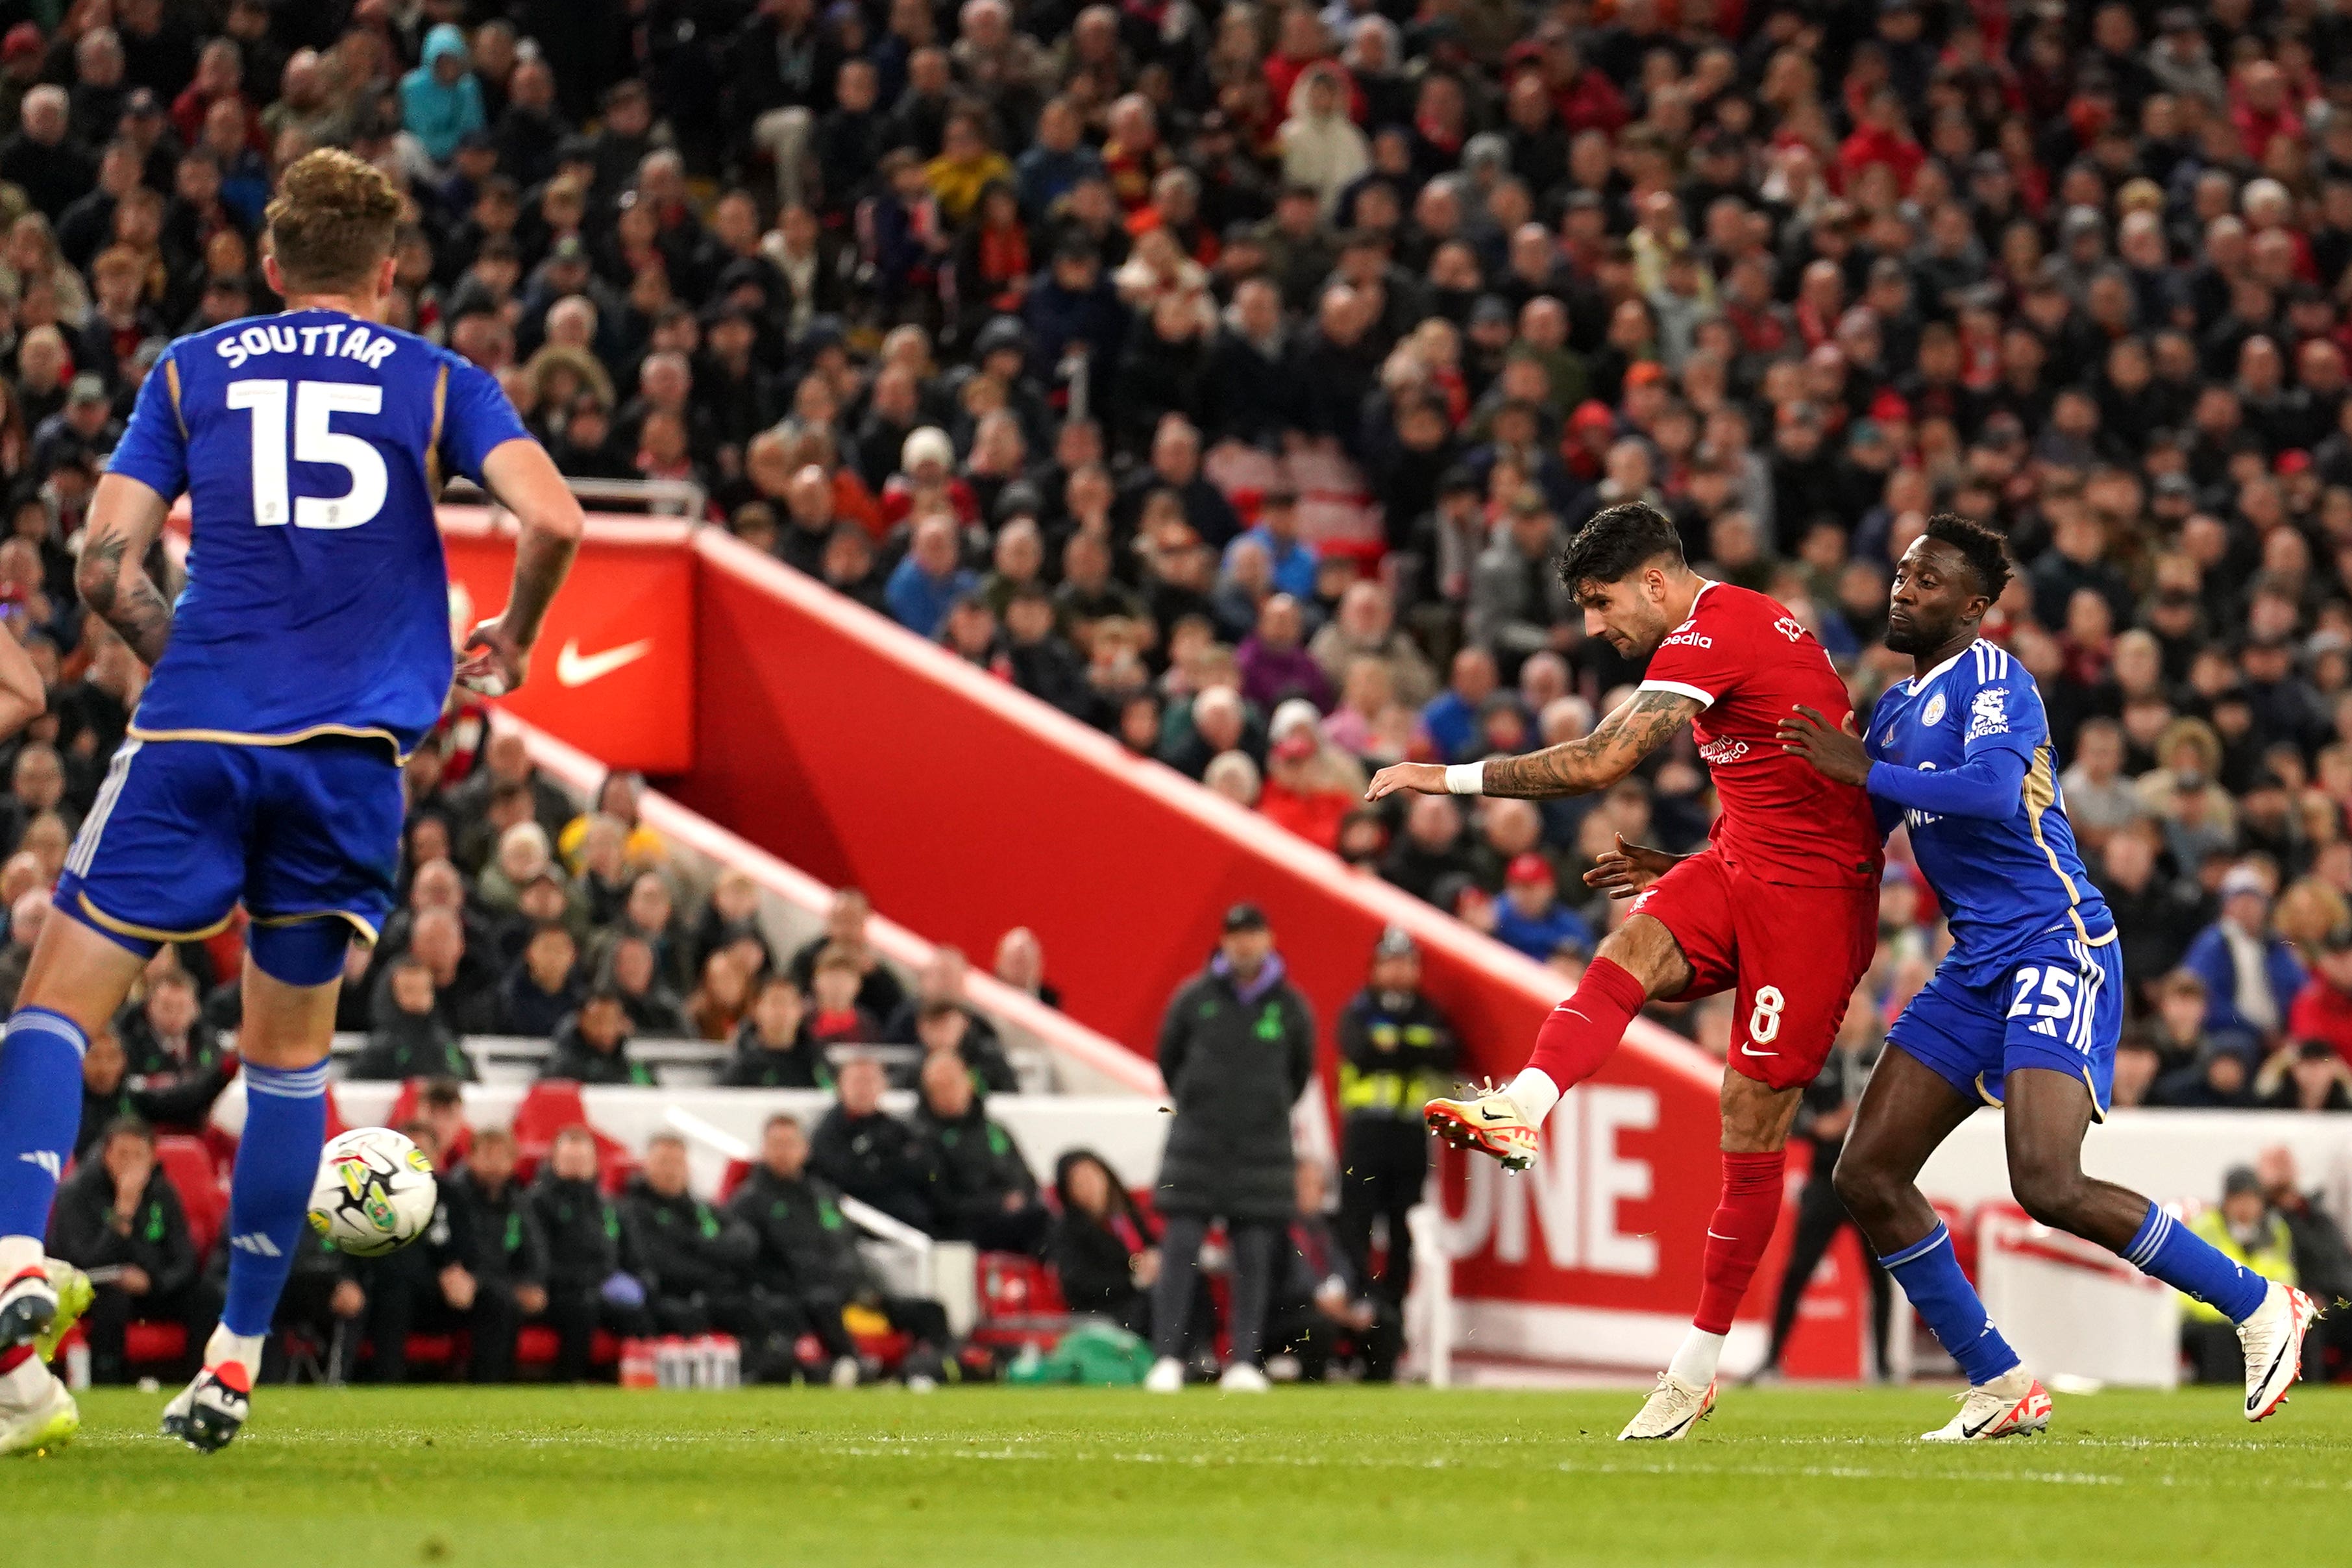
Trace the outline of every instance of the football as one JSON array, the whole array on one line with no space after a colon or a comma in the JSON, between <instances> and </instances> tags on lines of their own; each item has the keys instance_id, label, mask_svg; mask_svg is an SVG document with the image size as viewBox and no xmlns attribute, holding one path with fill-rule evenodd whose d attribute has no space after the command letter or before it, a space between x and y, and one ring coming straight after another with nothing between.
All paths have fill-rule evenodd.
<instances>
[{"instance_id":1,"label":"football","mask_svg":"<svg viewBox=\"0 0 2352 1568\"><path fill-rule=\"evenodd\" d=\"M370 1258L386 1255L414 1239L428 1225L437 1204L437 1184L432 1163L406 1136L382 1127L350 1131L329 1142L323 1149L309 1209L310 1224L337 1250L352 1257Z\"/></svg>"}]
</instances>

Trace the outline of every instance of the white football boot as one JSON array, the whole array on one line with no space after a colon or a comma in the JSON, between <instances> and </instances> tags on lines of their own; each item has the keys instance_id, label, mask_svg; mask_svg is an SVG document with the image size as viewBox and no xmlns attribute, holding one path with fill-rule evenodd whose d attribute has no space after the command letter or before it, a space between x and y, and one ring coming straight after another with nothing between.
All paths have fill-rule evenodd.
<instances>
[{"instance_id":1,"label":"white football boot","mask_svg":"<svg viewBox=\"0 0 2352 1568\"><path fill-rule=\"evenodd\" d=\"M2315 1299L2300 1289L2271 1282L2263 1303L2238 1327L2246 1365L2245 1416L2251 1422L2260 1422L2286 1401L2288 1389L2300 1378L2305 1340L2309 1325L2323 1313Z\"/></svg>"},{"instance_id":2,"label":"white football boot","mask_svg":"<svg viewBox=\"0 0 2352 1568\"><path fill-rule=\"evenodd\" d=\"M1702 1389L1685 1383L1670 1373L1662 1373L1644 1405L1619 1436L1619 1440L1680 1440L1712 1412L1717 1397L1717 1384L1712 1381Z\"/></svg>"},{"instance_id":3,"label":"white football boot","mask_svg":"<svg viewBox=\"0 0 2352 1568\"><path fill-rule=\"evenodd\" d=\"M1998 1392L1990 1385L1976 1385L1958 1396L1962 1408L1945 1426L1921 1435L1921 1440L1930 1442L1989 1441L2009 1436L2039 1434L2049 1426L2053 1404L2042 1384L2029 1376L2025 1393Z\"/></svg>"}]
</instances>

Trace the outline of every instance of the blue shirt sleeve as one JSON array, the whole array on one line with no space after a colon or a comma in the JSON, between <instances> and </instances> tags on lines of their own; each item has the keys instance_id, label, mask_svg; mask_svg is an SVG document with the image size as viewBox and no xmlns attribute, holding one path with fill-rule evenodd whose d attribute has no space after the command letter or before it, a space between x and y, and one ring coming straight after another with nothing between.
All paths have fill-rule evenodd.
<instances>
[{"instance_id":1,"label":"blue shirt sleeve","mask_svg":"<svg viewBox=\"0 0 2352 1568\"><path fill-rule=\"evenodd\" d=\"M1874 799L1888 801L1901 807L1947 816L2003 820L2020 812L2027 760L2022 753L2002 747L1992 747L1980 755L1972 754L1960 767L1946 771L1911 771L1883 762L1873 762L1865 784Z\"/></svg>"},{"instance_id":2,"label":"blue shirt sleeve","mask_svg":"<svg viewBox=\"0 0 2352 1568\"><path fill-rule=\"evenodd\" d=\"M496 379L479 366L451 357L441 445L452 470L482 484L481 466L488 454L509 439L532 438Z\"/></svg>"},{"instance_id":3,"label":"blue shirt sleeve","mask_svg":"<svg viewBox=\"0 0 2352 1568\"><path fill-rule=\"evenodd\" d=\"M168 367L175 363L168 351L150 370L141 386L131 420L108 462L108 471L137 479L171 501L187 489L187 452L181 411L173 405Z\"/></svg>"}]
</instances>

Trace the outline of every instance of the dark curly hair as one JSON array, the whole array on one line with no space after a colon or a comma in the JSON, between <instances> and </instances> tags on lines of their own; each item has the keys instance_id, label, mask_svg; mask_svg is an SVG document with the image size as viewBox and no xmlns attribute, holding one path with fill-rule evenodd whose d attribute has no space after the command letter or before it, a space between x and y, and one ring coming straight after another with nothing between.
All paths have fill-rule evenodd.
<instances>
[{"instance_id":1,"label":"dark curly hair","mask_svg":"<svg viewBox=\"0 0 2352 1568\"><path fill-rule=\"evenodd\" d=\"M1613 506L1598 512L1579 530L1562 552L1559 564L1560 576L1572 592L1587 582L1616 583L1662 557L1680 567L1685 562L1680 535L1673 521L1647 503L1633 502Z\"/></svg>"},{"instance_id":2,"label":"dark curly hair","mask_svg":"<svg viewBox=\"0 0 2352 1568\"><path fill-rule=\"evenodd\" d=\"M1958 514L1945 513L1928 519L1924 536L1951 547L1963 556L1977 579L1980 592L1989 599L1998 601L2012 575L2003 535L1990 526Z\"/></svg>"}]
</instances>

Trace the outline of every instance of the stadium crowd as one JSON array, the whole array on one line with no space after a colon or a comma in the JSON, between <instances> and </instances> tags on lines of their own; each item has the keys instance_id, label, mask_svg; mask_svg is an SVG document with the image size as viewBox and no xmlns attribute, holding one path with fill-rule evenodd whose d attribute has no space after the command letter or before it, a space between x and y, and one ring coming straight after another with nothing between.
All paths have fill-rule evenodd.
<instances>
[{"instance_id":1,"label":"stadium crowd","mask_svg":"<svg viewBox=\"0 0 2352 1568\"><path fill-rule=\"evenodd\" d=\"M922 636L1538 959L1575 968L1615 911L1580 881L1614 836L1687 847L1710 819L1706 770L1685 740L1597 800L1360 806L1365 769L1407 754L1455 761L1581 734L1636 673L1582 626L1548 557L1597 507L1639 497L1666 509L1706 573L1772 592L1829 647L1864 704L1902 666L1882 648L1889 563L1937 510L1995 521L2023 570L1987 626L2043 685L2074 824L2122 924L2134 1011L2116 1099L2177 1106L2352 1107L2352 37L2325 8L2225 0L2200 9L1899 0L1423 0L1417 5L725 0L12 0L0 6L0 596L52 685L51 710L7 756L0 991L13 992L58 866L139 695L141 667L74 599L73 539L145 369L172 335L274 307L255 249L273 170L313 145L352 146L409 194L393 317L493 370L569 475L691 482L717 522ZM1013 1087L949 958L908 993L868 952L853 897L821 943L772 955L750 925L750 886L724 879L690 911L621 778L582 816L467 709L415 762L402 910L374 956L355 951L342 1023L370 1037L356 1073L467 1077L467 1033L546 1035L560 1077L644 1082L630 1037L738 1039L730 1081L871 1090L818 1048L843 1040L919 1045L905 1079ZM185 949L90 1056L87 1182L139 1185L116 1114L191 1126L221 1087L236 989ZM1938 943L1932 898L1898 856L1882 895L1883 953L1848 1026L1863 1047L1925 977ZM1720 1051L1727 1016L1706 1004L1660 1015ZM1016 931L995 968L1035 992L1043 957Z\"/></svg>"}]
</instances>

